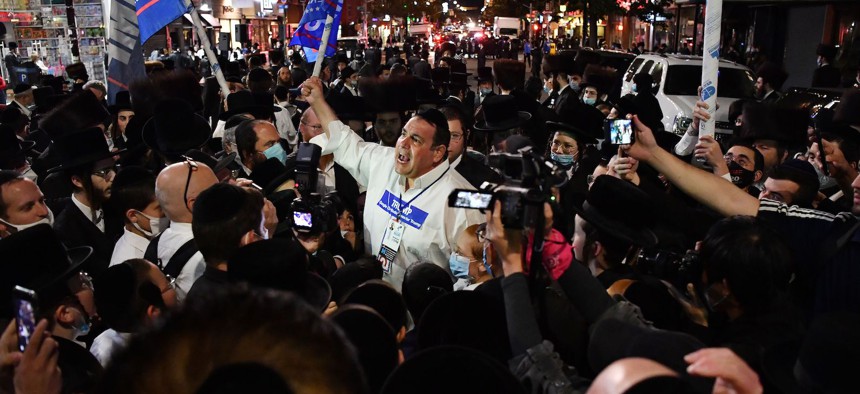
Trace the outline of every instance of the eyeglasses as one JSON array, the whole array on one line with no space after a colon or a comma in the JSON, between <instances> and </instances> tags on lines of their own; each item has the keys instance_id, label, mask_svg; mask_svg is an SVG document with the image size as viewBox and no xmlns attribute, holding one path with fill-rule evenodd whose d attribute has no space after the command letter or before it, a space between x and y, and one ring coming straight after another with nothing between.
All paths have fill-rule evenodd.
<instances>
[{"instance_id":1,"label":"eyeglasses","mask_svg":"<svg viewBox=\"0 0 860 394\"><path fill-rule=\"evenodd\" d=\"M190 184L190 182L193 172L198 169L197 163L192 160L186 160L185 162L189 168L188 176L186 182L183 196L183 200L187 209L191 212L192 211L188 204L188 200L187 196Z\"/></svg>"},{"instance_id":2,"label":"eyeglasses","mask_svg":"<svg viewBox=\"0 0 860 394\"><path fill-rule=\"evenodd\" d=\"M105 180L109 178L110 174L112 173L115 175L117 171L117 167L115 166L111 166L113 167L110 167L98 170L92 172L92 175L99 177Z\"/></svg>"},{"instance_id":3,"label":"eyeglasses","mask_svg":"<svg viewBox=\"0 0 860 394\"><path fill-rule=\"evenodd\" d=\"M464 137L464 133L458 133L456 134L452 132L450 135L450 140L453 141L459 141L463 139Z\"/></svg>"},{"instance_id":4,"label":"eyeglasses","mask_svg":"<svg viewBox=\"0 0 860 394\"><path fill-rule=\"evenodd\" d=\"M560 149L563 154L569 154L578 152L577 145L565 144L559 141L554 140L551 144L551 149L556 150Z\"/></svg>"},{"instance_id":5,"label":"eyeglasses","mask_svg":"<svg viewBox=\"0 0 860 394\"><path fill-rule=\"evenodd\" d=\"M301 119L300 124L306 127L308 127L315 131L318 131L322 129L324 127L321 125L311 125L306 122L303 119L302 121Z\"/></svg>"},{"instance_id":6,"label":"eyeglasses","mask_svg":"<svg viewBox=\"0 0 860 394\"><path fill-rule=\"evenodd\" d=\"M482 243L486 240L486 228L480 228L476 231L476 235L479 242Z\"/></svg>"},{"instance_id":7,"label":"eyeglasses","mask_svg":"<svg viewBox=\"0 0 860 394\"><path fill-rule=\"evenodd\" d=\"M174 278L170 275L164 275L167 280L168 284L161 292L163 294L171 290L175 290L176 288L175 286L176 278Z\"/></svg>"}]
</instances>

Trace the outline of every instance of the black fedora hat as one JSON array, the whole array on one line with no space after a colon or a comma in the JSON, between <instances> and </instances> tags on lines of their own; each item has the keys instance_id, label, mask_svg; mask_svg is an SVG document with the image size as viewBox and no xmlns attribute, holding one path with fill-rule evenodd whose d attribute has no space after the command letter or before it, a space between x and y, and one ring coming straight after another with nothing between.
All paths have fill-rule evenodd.
<instances>
[{"instance_id":1,"label":"black fedora hat","mask_svg":"<svg viewBox=\"0 0 860 394\"><path fill-rule=\"evenodd\" d=\"M650 247L658 244L658 238L648 227L654 224L654 208L649 195L631 183L622 180L611 176L599 176L594 181L581 207L574 207L578 214L586 221L609 235L636 245Z\"/></svg>"},{"instance_id":2,"label":"black fedora hat","mask_svg":"<svg viewBox=\"0 0 860 394\"><path fill-rule=\"evenodd\" d=\"M477 73L476 78L479 82L488 81L493 82L494 80L492 72L492 67L488 67L484 66L486 67L480 67L477 69Z\"/></svg>"},{"instance_id":3,"label":"black fedora hat","mask_svg":"<svg viewBox=\"0 0 860 394\"><path fill-rule=\"evenodd\" d=\"M23 163L26 157L25 153L33 149L36 142L24 140L19 140L14 131L11 127L4 124L0 124L0 169L15 170Z\"/></svg>"},{"instance_id":4,"label":"black fedora hat","mask_svg":"<svg viewBox=\"0 0 860 394\"><path fill-rule=\"evenodd\" d=\"M286 161L286 165L282 163L276 158L270 158L256 165L253 172L249 175L251 180L258 185L263 188L263 192L266 197L275 192L286 181L295 179L295 160L294 155L290 155Z\"/></svg>"},{"instance_id":5,"label":"black fedora hat","mask_svg":"<svg viewBox=\"0 0 860 394\"><path fill-rule=\"evenodd\" d=\"M468 75L464 73L451 73L451 77L448 83L449 86L460 87L469 87L467 79Z\"/></svg>"},{"instance_id":6,"label":"black fedora hat","mask_svg":"<svg viewBox=\"0 0 860 394\"><path fill-rule=\"evenodd\" d=\"M455 61L454 63L450 64L450 66L452 74L455 73L465 74L466 76L470 76L473 74L468 72L467 73L467 68L466 64L460 61Z\"/></svg>"},{"instance_id":7,"label":"black fedora hat","mask_svg":"<svg viewBox=\"0 0 860 394\"><path fill-rule=\"evenodd\" d=\"M440 346L420 352L407 360L394 370L381 391L382 394L408 393L419 394L442 393L479 393L516 394L528 392L505 365L478 351L458 346ZM462 371L469 371L468 375ZM475 375L481 378L475 379Z\"/></svg>"},{"instance_id":8,"label":"black fedora hat","mask_svg":"<svg viewBox=\"0 0 860 394\"><path fill-rule=\"evenodd\" d=\"M36 291L42 301L51 301L44 299L57 292L48 291L60 281L80 269L82 265L92 253L92 248L87 246L66 249L49 224L41 224L12 234L0 241L0 253L3 257L0 267L1 273L0 280L0 317L11 317L11 312L8 308L12 305L11 299L13 286L19 285Z\"/></svg>"},{"instance_id":9,"label":"black fedora hat","mask_svg":"<svg viewBox=\"0 0 860 394\"><path fill-rule=\"evenodd\" d=\"M476 123L474 129L478 131L485 131L489 132L496 131L503 131L521 126L527 123L531 118L531 114L524 111L518 111L516 99L512 96L508 95L495 95L485 99L482 105L484 116L483 121Z\"/></svg>"},{"instance_id":10,"label":"black fedora hat","mask_svg":"<svg viewBox=\"0 0 860 394\"><path fill-rule=\"evenodd\" d=\"M202 117L194 113L193 109L187 101L176 99L168 99L156 104L154 114L145 124L142 131L142 140L152 150L168 156L179 156L191 149L198 149L209 139L211 132L209 123Z\"/></svg>"},{"instance_id":11,"label":"black fedora hat","mask_svg":"<svg viewBox=\"0 0 860 394\"><path fill-rule=\"evenodd\" d=\"M438 87L442 86L450 82L451 76L451 69L443 67L436 67L431 70L431 78L433 86Z\"/></svg>"},{"instance_id":12,"label":"black fedora hat","mask_svg":"<svg viewBox=\"0 0 860 394\"><path fill-rule=\"evenodd\" d=\"M374 115L370 109L368 109L364 98L350 94L338 92L333 89L327 93L325 100L331 107L339 119L343 121L355 120L366 121L371 121L375 119Z\"/></svg>"},{"instance_id":13,"label":"black fedora hat","mask_svg":"<svg viewBox=\"0 0 860 394\"><path fill-rule=\"evenodd\" d=\"M102 129L98 127L92 127L79 131L65 134L59 137L52 145L59 161L60 165L49 170L50 173L71 169L84 165L96 162L126 152L125 149L112 152L109 148Z\"/></svg>"},{"instance_id":14,"label":"black fedora hat","mask_svg":"<svg viewBox=\"0 0 860 394\"><path fill-rule=\"evenodd\" d=\"M238 249L228 261L228 277L231 282L246 282L251 285L296 293L317 310L321 312L327 307L331 294L331 289L325 280L307 270L307 253L303 246L294 240L280 239L270 239L252 243Z\"/></svg>"},{"instance_id":15,"label":"black fedora hat","mask_svg":"<svg viewBox=\"0 0 860 394\"><path fill-rule=\"evenodd\" d=\"M417 97L415 99L418 105L431 104L442 105L446 99L440 95L437 89L436 82L428 80L417 79L418 82L417 89L408 94L413 94ZM442 83L440 86L444 86L448 81Z\"/></svg>"},{"instance_id":16,"label":"black fedora hat","mask_svg":"<svg viewBox=\"0 0 860 394\"><path fill-rule=\"evenodd\" d=\"M560 132L568 135L580 142L588 144L592 144L597 143L597 139L602 138L602 126L604 117L602 113L592 106L581 104L576 104L569 110L562 113L559 120L546 122L547 129L551 132Z\"/></svg>"},{"instance_id":17,"label":"black fedora hat","mask_svg":"<svg viewBox=\"0 0 860 394\"><path fill-rule=\"evenodd\" d=\"M269 99L270 103L264 103L263 96L254 94L247 90L242 90L232 93L227 96L227 106L228 110L220 114L219 119L225 121L235 114L249 113L256 119L270 119L274 112L281 110L275 108L273 99Z\"/></svg>"},{"instance_id":18,"label":"black fedora hat","mask_svg":"<svg viewBox=\"0 0 860 394\"><path fill-rule=\"evenodd\" d=\"M399 349L395 333L381 315L372 309L362 305L344 305L331 315L330 319L342 329L351 343L356 347L359 361L363 368L372 392L379 392L386 379L397 366L399 359Z\"/></svg>"},{"instance_id":19,"label":"black fedora hat","mask_svg":"<svg viewBox=\"0 0 860 394\"><path fill-rule=\"evenodd\" d=\"M129 111L133 110L129 91L125 90L116 93L115 97L114 104L108 106L108 109L111 114L117 114L121 111Z\"/></svg>"}]
</instances>

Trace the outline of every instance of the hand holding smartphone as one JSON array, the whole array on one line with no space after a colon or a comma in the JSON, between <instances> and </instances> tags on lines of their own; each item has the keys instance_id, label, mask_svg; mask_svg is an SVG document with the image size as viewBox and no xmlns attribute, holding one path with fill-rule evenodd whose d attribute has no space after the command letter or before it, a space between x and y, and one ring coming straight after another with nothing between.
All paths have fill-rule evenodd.
<instances>
[{"instance_id":1,"label":"hand holding smartphone","mask_svg":"<svg viewBox=\"0 0 860 394\"><path fill-rule=\"evenodd\" d=\"M16 322L18 338L18 347L21 352L24 352L36 328L37 321L36 304L36 293L32 290L19 286L15 286L13 293L13 298L14 308L16 315Z\"/></svg>"},{"instance_id":2,"label":"hand holding smartphone","mask_svg":"<svg viewBox=\"0 0 860 394\"><path fill-rule=\"evenodd\" d=\"M624 119L615 119L613 120L606 120L604 125L605 131L605 141L607 141L613 145L632 145L635 141L635 137L632 122L632 120Z\"/></svg>"}]
</instances>

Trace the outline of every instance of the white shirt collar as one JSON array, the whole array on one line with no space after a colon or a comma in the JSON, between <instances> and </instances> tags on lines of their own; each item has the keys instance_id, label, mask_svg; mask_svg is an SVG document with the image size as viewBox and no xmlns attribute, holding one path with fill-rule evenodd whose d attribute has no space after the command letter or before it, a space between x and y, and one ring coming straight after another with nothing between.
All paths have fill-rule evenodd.
<instances>
[{"instance_id":1,"label":"white shirt collar","mask_svg":"<svg viewBox=\"0 0 860 394\"><path fill-rule=\"evenodd\" d=\"M457 100L458 101L462 102L462 101L459 97L451 95L450 97L449 95L449 98L453 98Z\"/></svg>"},{"instance_id":2,"label":"white shirt collar","mask_svg":"<svg viewBox=\"0 0 860 394\"><path fill-rule=\"evenodd\" d=\"M126 228L124 228L124 236L126 240L131 246L140 251L145 251L150 243L150 240L129 230Z\"/></svg>"},{"instance_id":3,"label":"white shirt collar","mask_svg":"<svg viewBox=\"0 0 860 394\"><path fill-rule=\"evenodd\" d=\"M93 221L93 210L89 207L76 198L75 194L72 194L71 198L76 207L83 213L86 218L92 222L98 227L101 232L104 232L104 228L103 211L99 209L96 214L97 221Z\"/></svg>"},{"instance_id":4,"label":"white shirt collar","mask_svg":"<svg viewBox=\"0 0 860 394\"><path fill-rule=\"evenodd\" d=\"M13 103L14 102L21 108L19 108L25 116L29 117L31 113L31 112L26 106L17 101L13 99Z\"/></svg>"},{"instance_id":5,"label":"white shirt collar","mask_svg":"<svg viewBox=\"0 0 860 394\"><path fill-rule=\"evenodd\" d=\"M169 228L174 232L178 233L182 233L193 234L192 227L192 223L184 223L176 222L171 220Z\"/></svg>"},{"instance_id":6,"label":"white shirt collar","mask_svg":"<svg viewBox=\"0 0 860 394\"><path fill-rule=\"evenodd\" d=\"M452 162L450 163L450 167L456 168L460 163L463 157L466 153L466 151L464 151Z\"/></svg>"},{"instance_id":7,"label":"white shirt collar","mask_svg":"<svg viewBox=\"0 0 860 394\"><path fill-rule=\"evenodd\" d=\"M569 85L564 85L566 86L561 87L558 92L560 95L567 87L568 89Z\"/></svg>"}]
</instances>

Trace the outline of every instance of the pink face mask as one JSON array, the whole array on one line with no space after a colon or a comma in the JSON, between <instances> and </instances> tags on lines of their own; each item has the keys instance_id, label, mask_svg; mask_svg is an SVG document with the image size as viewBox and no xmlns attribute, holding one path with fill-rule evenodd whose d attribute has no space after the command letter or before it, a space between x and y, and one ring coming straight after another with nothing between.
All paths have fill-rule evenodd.
<instances>
[{"instance_id":1,"label":"pink face mask","mask_svg":"<svg viewBox=\"0 0 860 394\"><path fill-rule=\"evenodd\" d=\"M567 270L573 260L572 246L567 242L559 231L553 229L545 238L542 259L545 268L553 279L556 280ZM531 252L533 239L533 235L530 235L526 252L526 264L531 261ZM528 266L526 266L524 271L528 272Z\"/></svg>"}]
</instances>

